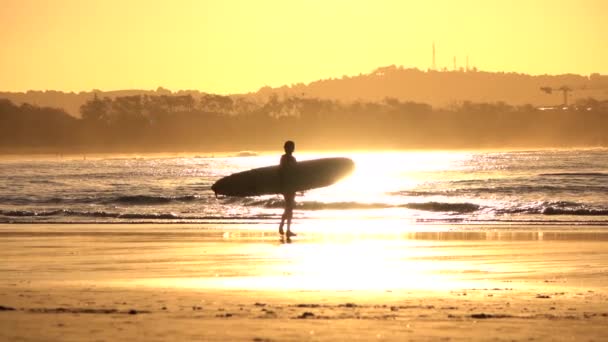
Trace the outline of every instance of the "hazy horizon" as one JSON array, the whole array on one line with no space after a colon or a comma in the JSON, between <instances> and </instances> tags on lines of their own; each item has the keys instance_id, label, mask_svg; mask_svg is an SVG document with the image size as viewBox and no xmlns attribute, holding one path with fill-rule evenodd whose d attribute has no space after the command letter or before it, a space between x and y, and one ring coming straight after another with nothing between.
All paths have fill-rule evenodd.
<instances>
[{"instance_id":1,"label":"hazy horizon","mask_svg":"<svg viewBox=\"0 0 608 342\"><path fill-rule=\"evenodd\" d=\"M337 75L327 75L320 78L307 81L298 81L271 86L267 84L262 84L248 91L237 93L230 93L212 92L205 89L197 88L170 88L160 84L146 88L105 88L96 87L84 89L62 89L40 88L16 89L18 90L4 89L0 89L0 93L13 93L46 92L73 93L76 94L94 92L101 92L105 93L129 91L145 91L143 92L167 91L173 94L178 94L182 92L196 92L226 96L234 96L255 94L267 88L275 89L290 88L302 85L307 86L318 82L338 80L345 78L353 78L373 74L375 71L386 68L394 67L406 70L415 70L424 73L436 72L441 73L451 73L472 72L495 74L520 75L534 77L551 77L574 76L586 78L596 75L602 77L608 76L608 73L602 73L593 71L588 74L581 74L572 72L550 73L527 73L514 70L483 70L473 67L468 70L461 66L456 70L447 68L434 70L429 68L420 68L415 66L411 66L391 64L380 66L367 70L362 70L351 74Z\"/></svg>"},{"instance_id":2,"label":"hazy horizon","mask_svg":"<svg viewBox=\"0 0 608 342\"><path fill-rule=\"evenodd\" d=\"M229 97L233 100L242 101L265 102L274 96L284 99L290 97L338 101L346 103L359 102L380 102L388 99L424 103L436 108L448 108L465 102L488 103L504 102L510 105L531 105L539 107L555 106L563 104L564 98L561 87L568 86L567 101L571 104L592 99L599 101L608 100L608 75L593 74L589 76L584 76L571 74L534 76L520 73L495 73L478 70L474 68L454 70L423 70L393 65L376 68L368 73L338 78L324 78L305 84L301 83L272 88L263 86L256 92L244 94L217 95L198 90L180 90L174 91L161 87L151 90L136 89L104 91L97 89L89 91L71 92L29 90L25 92L0 92L0 98L5 98L18 105L29 104L44 107L61 108L74 117L80 117L80 107L96 96L114 98L128 96L191 96L196 100L206 96ZM552 92L541 91L546 87L553 88Z\"/></svg>"}]
</instances>

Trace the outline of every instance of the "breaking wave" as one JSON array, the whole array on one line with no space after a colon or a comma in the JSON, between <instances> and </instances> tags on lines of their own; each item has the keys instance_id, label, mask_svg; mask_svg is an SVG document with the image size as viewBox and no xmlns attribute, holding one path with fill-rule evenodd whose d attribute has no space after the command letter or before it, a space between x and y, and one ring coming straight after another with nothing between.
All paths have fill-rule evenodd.
<instances>
[{"instance_id":1,"label":"breaking wave","mask_svg":"<svg viewBox=\"0 0 608 342\"><path fill-rule=\"evenodd\" d=\"M216 220L239 219L268 219L275 218L276 215L261 214L255 215L237 215L233 216L217 215L184 215L173 213L121 213L101 211L81 211L63 209L59 210L42 210L38 211L30 210L0 210L0 215L7 217L27 217L32 218L36 217L40 218L47 217L74 217L97 218L123 219L126 220L139 220L143 219L154 220Z\"/></svg>"},{"instance_id":2,"label":"breaking wave","mask_svg":"<svg viewBox=\"0 0 608 342\"><path fill-rule=\"evenodd\" d=\"M501 208L496 210L496 214L525 214L548 215L560 215L583 216L608 216L608 208L604 207L594 207L586 204L569 201L559 201L555 202L544 202L538 205L518 206L507 208Z\"/></svg>"},{"instance_id":3,"label":"breaking wave","mask_svg":"<svg viewBox=\"0 0 608 342\"><path fill-rule=\"evenodd\" d=\"M438 212L445 212L468 213L478 211L481 207L478 205L471 203L453 203L431 202L424 203L410 203L401 206L411 209Z\"/></svg>"},{"instance_id":4,"label":"breaking wave","mask_svg":"<svg viewBox=\"0 0 608 342\"><path fill-rule=\"evenodd\" d=\"M132 196L120 196L110 200L110 202L128 204L139 204L143 205L150 204L167 204L177 202L190 202L199 200L202 197L194 195L171 197L160 196L138 195L134 195Z\"/></svg>"},{"instance_id":5,"label":"breaking wave","mask_svg":"<svg viewBox=\"0 0 608 342\"><path fill-rule=\"evenodd\" d=\"M76 198L62 197L37 198L21 197L0 197L0 203L24 205L31 204L59 204L63 203L68 204L112 204L135 205L162 205L166 204L202 201L205 197L197 195L173 196L134 195L123 195L121 196L99 197L80 197Z\"/></svg>"},{"instance_id":6,"label":"breaking wave","mask_svg":"<svg viewBox=\"0 0 608 342\"><path fill-rule=\"evenodd\" d=\"M481 206L471 203L453 203L431 202L411 203L395 205L384 203L371 203L349 202L329 202L306 201L296 203L296 209L301 210L344 210L367 209L377 209L404 208L416 210L438 212L463 213L469 213L479 210ZM249 202L245 205L252 206L258 206L266 208L283 208L285 202L280 199L268 199Z\"/></svg>"},{"instance_id":7,"label":"breaking wave","mask_svg":"<svg viewBox=\"0 0 608 342\"><path fill-rule=\"evenodd\" d=\"M441 190L407 190L394 192L390 192L389 195L412 197L435 196L462 196L499 195L516 195L521 196L527 194L544 194L571 193L608 193L608 185L521 185L517 186L501 186L479 187L452 188Z\"/></svg>"},{"instance_id":8,"label":"breaking wave","mask_svg":"<svg viewBox=\"0 0 608 342\"><path fill-rule=\"evenodd\" d=\"M542 173L538 175L546 177L549 176L566 177L570 176L575 177L608 177L608 173L598 172L558 172L554 173Z\"/></svg>"},{"instance_id":9,"label":"breaking wave","mask_svg":"<svg viewBox=\"0 0 608 342\"><path fill-rule=\"evenodd\" d=\"M511 207L495 208L480 205L468 202L438 202L434 201L426 202L417 202L401 204L375 203L345 202L327 202L306 201L296 203L296 210L346 210L379 209L404 208L414 210L462 214L473 213L482 211L499 215L510 214L560 215L595 216L608 215L608 208L602 207L592 207L587 204L567 201L549 202L544 202L540 204L528 205L515 205ZM241 200L245 206L252 206L273 209L280 209L284 207L284 201L281 199L274 199L256 200Z\"/></svg>"}]
</instances>

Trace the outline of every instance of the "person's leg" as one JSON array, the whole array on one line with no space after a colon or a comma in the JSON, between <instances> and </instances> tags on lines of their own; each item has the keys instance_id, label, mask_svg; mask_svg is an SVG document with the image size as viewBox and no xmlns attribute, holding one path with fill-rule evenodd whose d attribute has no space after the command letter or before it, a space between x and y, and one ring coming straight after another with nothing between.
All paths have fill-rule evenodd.
<instances>
[{"instance_id":1,"label":"person's leg","mask_svg":"<svg viewBox=\"0 0 608 342\"><path fill-rule=\"evenodd\" d=\"M279 227L279 234L283 235L284 233L283 228L286 217L286 210L288 209L285 209L283 215L282 215Z\"/></svg>"},{"instance_id":2,"label":"person's leg","mask_svg":"<svg viewBox=\"0 0 608 342\"><path fill-rule=\"evenodd\" d=\"M290 228L293 215L293 210L295 206L295 193L291 194L288 195L286 199L286 208L285 212L287 221L287 236L295 236L296 234L292 232L291 232Z\"/></svg>"},{"instance_id":3,"label":"person's leg","mask_svg":"<svg viewBox=\"0 0 608 342\"><path fill-rule=\"evenodd\" d=\"M283 228L285 221L288 216L288 211L289 207L288 203L289 203L288 199L289 197L285 194L283 194L284 200L284 211L282 215L279 227L279 234L283 235L284 233Z\"/></svg>"},{"instance_id":4,"label":"person's leg","mask_svg":"<svg viewBox=\"0 0 608 342\"><path fill-rule=\"evenodd\" d=\"M286 234L289 236L294 236L297 235L290 230L290 229L292 218L293 211L291 210L289 210L287 217L287 229Z\"/></svg>"}]
</instances>

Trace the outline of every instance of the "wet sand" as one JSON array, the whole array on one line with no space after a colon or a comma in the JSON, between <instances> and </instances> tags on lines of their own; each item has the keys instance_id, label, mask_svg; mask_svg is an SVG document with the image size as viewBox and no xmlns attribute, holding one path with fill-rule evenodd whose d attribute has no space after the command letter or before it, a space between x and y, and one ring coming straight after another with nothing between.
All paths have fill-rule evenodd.
<instances>
[{"instance_id":1,"label":"wet sand","mask_svg":"<svg viewBox=\"0 0 608 342\"><path fill-rule=\"evenodd\" d=\"M323 341L350 340L603 340L608 337L608 234L600 227L562 226L414 226L399 230L389 229L362 230L346 233L337 229L318 229L302 224L295 227L301 234L289 243L277 237L274 225L181 224L177 225L7 225L0 225L0 341L68 340L229 340L252 341L317 340Z\"/></svg>"}]
</instances>

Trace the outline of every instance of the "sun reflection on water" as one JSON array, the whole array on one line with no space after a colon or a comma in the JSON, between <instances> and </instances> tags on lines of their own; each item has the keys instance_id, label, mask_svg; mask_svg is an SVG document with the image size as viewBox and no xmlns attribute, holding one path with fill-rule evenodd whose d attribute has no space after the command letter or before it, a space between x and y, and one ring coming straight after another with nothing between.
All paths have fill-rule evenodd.
<instances>
[{"instance_id":1,"label":"sun reflection on water","mask_svg":"<svg viewBox=\"0 0 608 342\"><path fill-rule=\"evenodd\" d=\"M454 171L460 169L465 161L471 158L471 154L455 152L386 152L382 153L360 153L349 155L354 161L356 166L354 172L347 178L329 188L310 191L312 200L316 196L326 199L333 197L337 199L351 199L368 203L387 201L391 202L390 193L395 191L412 189L429 181L428 177L430 172L438 172L444 170Z\"/></svg>"},{"instance_id":2,"label":"sun reflection on water","mask_svg":"<svg viewBox=\"0 0 608 342\"><path fill-rule=\"evenodd\" d=\"M215 263L202 267L197 276L147 279L140 284L145 286L199 289L272 290L299 290L312 291L321 290L344 291L364 290L381 291L409 289L442 290L475 286L489 286L484 277L493 272L507 272L507 268L471 262L463 255L462 242L441 242L438 246L437 241L405 238L394 233L380 231L373 235L356 230L346 234L311 234L308 239L299 237L291 243L266 242L260 243L243 242L238 235L229 234L222 237L227 244L221 258L217 258ZM214 269L212 274L199 274L207 268ZM452 246L458 247L456 253Z\"/></svg>"}]
</instances>

